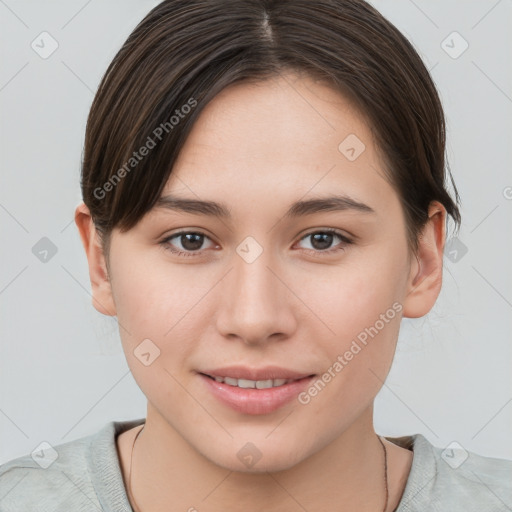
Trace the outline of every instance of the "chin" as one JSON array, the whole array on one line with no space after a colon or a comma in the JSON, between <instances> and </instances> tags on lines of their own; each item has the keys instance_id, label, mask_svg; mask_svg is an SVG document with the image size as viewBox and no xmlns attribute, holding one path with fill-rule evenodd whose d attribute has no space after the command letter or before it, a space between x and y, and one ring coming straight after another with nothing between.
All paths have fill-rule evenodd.
<instances>
[{"instance_id":1,"label":"chin","mask_svg":"<svg viewBox=\"0 0 512 512\"><path fill-rule=\"evenodd\" d=\"M273 446L268 443L257 443L245 442L238 442L236 449L227 447L214 452L210 450L202 451L202 455L209 459L212 463L227 470L240 473L255 474L259 474L272 473L289 470L307 458L308 455L302 451L296 449L301 445L293 446ZM302 444L301 448L305 448Z\"/></svg>"}]
</instances>

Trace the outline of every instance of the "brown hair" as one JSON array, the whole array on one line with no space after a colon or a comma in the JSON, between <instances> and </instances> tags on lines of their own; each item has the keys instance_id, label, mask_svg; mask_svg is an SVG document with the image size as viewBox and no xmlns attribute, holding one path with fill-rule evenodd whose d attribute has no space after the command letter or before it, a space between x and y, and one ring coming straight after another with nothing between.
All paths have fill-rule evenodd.
<instances>
[{"instance_id":1,"label":"brown hair","mask_svg":"<svg viewBox=\"0 0 512 512\"><path fill-rule=\"evenodd\" d=\"M168 180L174 163L187 135L206 104L228 85L244 80L256 82L277 76L287 70L303 72L316 79L326 81L351 101L367 119L383 158L387 178L397 191L404 210L410 247L416 251L418 237L426 221L430 202L437 199L460 228L459 196L445 158L445 122L442 106L431 76L410 42L375 9L363 0L235 0L166 0L159 4L136 26L105 72L93 102L87 122L81 179L82 195L100 235L107 255L112 228L128 231L154 206ZM454 188L456 203L445 188L447 172Z\"/></svg>"}]
</instances>

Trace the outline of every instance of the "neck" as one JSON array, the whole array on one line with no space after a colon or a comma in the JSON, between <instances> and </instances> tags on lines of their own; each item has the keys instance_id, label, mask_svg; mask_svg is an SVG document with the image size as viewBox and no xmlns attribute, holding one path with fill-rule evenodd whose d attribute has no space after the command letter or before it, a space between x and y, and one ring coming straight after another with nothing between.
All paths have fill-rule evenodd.
<instances>
[{"instance_id":1,"label":"neck","mask_svg":"<svg viewBox=\"0 0 512 512\"><path fill-rule=\"evenodd\" d=\"M357 510L361 512L381 512L387 500L386 485L385 460L382 445L373 429L373 411L370 407L341 435L311 456L288 469L282 471L257 473L231 471L217 465L199 453L159 415L148 406L148 413L145 425L137 439L132 460L131 489L135 512L181 510L204 510L210 512L228 512L240 510L294 511L301 507L307 510Z\"/></svg>"}]
</instances>

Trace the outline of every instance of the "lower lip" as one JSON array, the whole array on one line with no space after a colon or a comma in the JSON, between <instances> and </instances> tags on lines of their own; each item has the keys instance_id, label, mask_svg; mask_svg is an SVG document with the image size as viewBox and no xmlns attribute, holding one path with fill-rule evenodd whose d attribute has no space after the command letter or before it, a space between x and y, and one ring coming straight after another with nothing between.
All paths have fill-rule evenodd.
<instances>
[{"instance_id":1,"label":"lower lip","mask_svg":"<svg viewBox=\"0 0 512 512\"><path fill-rule=\"evenodd\" d=\"M238 412L246 414L255 415L267 414L273 412L294 399L308 386L314 377L308 377L298 380L276 387L263 389L247 388L241 388L218 382L213 379L202 374L198 374L200 378L204 381L210 391L222 402Z\"/></svg>"}]
</instances>

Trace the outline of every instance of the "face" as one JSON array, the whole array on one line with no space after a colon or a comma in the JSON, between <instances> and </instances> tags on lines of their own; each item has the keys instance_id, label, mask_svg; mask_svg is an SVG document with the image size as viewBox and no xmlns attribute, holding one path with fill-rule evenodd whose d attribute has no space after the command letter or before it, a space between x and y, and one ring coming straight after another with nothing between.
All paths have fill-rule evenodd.
<instances>
[{"instance_id":1,"label":"face","mask_svg":"<svg viewBox=\"0 0 512 512\"><path fill-rule=\"evenodd\" d=\"M133 376L148 399L148 421L181 438L214 464L236 471L274 471L289 468L328 446L358 423L371 406L391 366L402 316L417 266L408 249L404 216L398 195L384 177L383 167L369 128L359 113L337 92L309 78L287 75L255 85L234 84L217 96L200 115L180 155L161 197L219 203L229 215L171 208L169 199L153 209L129 232L112 234L109 260L111 293L126 357ZM342 199L321 210L313 201L335 196ZM246 379L217 382L212 376ZM262 458L252 469L248 456ZM307 204L287 214L295 202ZM244 389L256 380L258 389ZM278 378L294 379L284 385Z\"/></svg>"}]
</instances>

